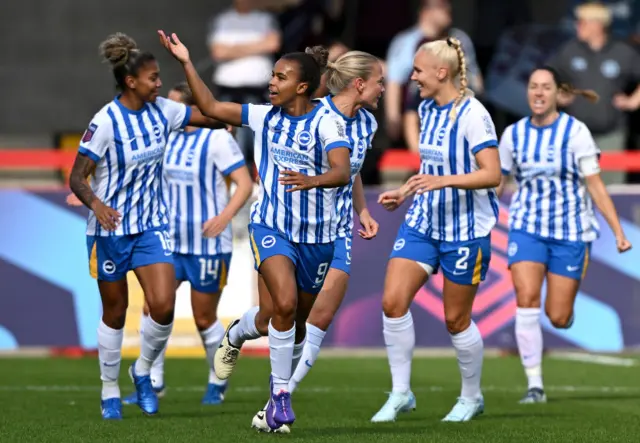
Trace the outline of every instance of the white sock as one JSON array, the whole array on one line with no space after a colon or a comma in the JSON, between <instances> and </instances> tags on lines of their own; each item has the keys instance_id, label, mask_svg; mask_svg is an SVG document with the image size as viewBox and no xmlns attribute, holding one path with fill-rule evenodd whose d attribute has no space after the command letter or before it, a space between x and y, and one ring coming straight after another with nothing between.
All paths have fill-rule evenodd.
<instances>
[{"instance_id":1,"label":"white sock","mask_svg":"<svg viewBox=\"0 0 640 443\"><path fill-rule=\"evenodd\" d=\"M306 336L305 337L301 343L295 343L294 345L292 359L292 377L303 355L303 351L307 341Z\"/></svg>"},{"instance_id":2,"label":"white sock","mask_svg":"<svg viewBox=\"0 0 640 443\"><path fill-rule=\"evenodd\" d=\"M150 372L151 382L153 387L156 388L162 387L164 384L164 363L167 346L165 346L160 354L153 363ZM144 333L144 326L146 322L149 315L143 313L141 318L140 331L140 343L142 344Z\"/></svg>"},{"instance_id":3,"label":"white sock","mask_svg":"<svg viewBox=\"0 0 640 443\"><path fill-rule=\"evenodd\" d=\"M141 348L141 354L135 363L135 374L141 376L150 375L151 366L163 351L166 346L172 330L173 322L168 325L161 325L157 323L150 317L143 318L144 325L143 328L144 332L142 337Z\"/></svg>"},{"instance_id":4,"label":"white sock","mask_svg":"<svg viewBox=\"0 0 640 443\"><path fill-rule=\"evenodd\" d=\"M292 363L291 379L289 381L287 390L292 393L295 389L298 383L297 381L294 381L294 375L296 371L299 366L307 366L305 365L300 365L300 361L304 354L304 350L307 346L307 340L306 336L302 343L294 344Z\"/></svg>"},{"instance_id":5,"label":"white sock","mask_svg":"<svg viewBox=\"0 0 640 443\"><path fill-rule=\"evenodd\" d=\"M298 358L298 362L303 361L303 364L297 364L294 368L293 374L289 383L289 392L294 392L297 386L307 374L315 362L319 353L322 342L326 334L326 332L315 326L309 323L306 323L307 334L306 335L306 342L303 347L301 356ZM294 350L294 360L295 358L295 348Z\"/></svg>"},{"instance_id":6,"label":"white sock","mask_svg":"<svg viewBox=\"0 0 640 443\"><path fill-rule=\"evenodd\" d=\"M255 306L244 313L238 324L229 330L229 339L232 344L237 347L241 347L245 341L259 338L261 336L255 324L255 319L259 311L259 307Z\"/></svg>"},{"instance_id":7,"label":"white sock","mask_svg":"<svg viewBox=\"0 0 640 443\"><path fill-rule=\"evenodd\" d=\"M515 330L516 340L522 363L528 379L528 389L535 388L543 389L542 372L542 363L543 341L542 331L540 323L540 308L518 308L516 309Z\"/></svg>"},{"instance_id":8,"label":"white sock","mask_svg":"<svg viewBox=\"0 0 640 443\"><path fill-rule=\"evenodd\" d=\"M270 352L271 368L271 372L273 379L273 394L276 394L282 390L288 391L288 386L291 376L294 344L295 340L295 322L291 330L279 332L272 325L270 320L268 331L268 337Z\"/></svg>"},{"instance_id":9,"label":"white sock","mask_svg":"<svg viewBox=\"0 0 640 443\"><path fill-rule=\"evenodd\" d=\"M120 391L118 383L118 378L120 370L121 358L121 350L124 334L123 329L116 330L109 327L101 321L98 327L97 334L100 370L101 378L103 384L101 398L104 400L111 398L120 398Z\"/></svg>"},{"instance_id":10,"label":"white sock","mask_svg":"<svg viewBox=\"0 0 640 443\"><path fill-rule=\"evenodd\" d=\"M150 373L152 385L154 388L158 388L164 386L164 368L165 356L168 345L166 344L158 356L154 361L151 368Z\"/></svg>"},{"instance_id":11,"label":"white sock","mask_svg":"<svg viewBox=\"0 0 640 443\"><path fill-rule=\"evenodd\" d=\"M452 342L456 351L462 382L461 397L468 399L477 399L482 397L481 388L481 379L483 360L483 341L480 333L475 323L472 320L470 325L466 330L451 336Z\"/></svg>"},{"instance_id":12,"label":"white sock","mask_svg":"<svg viewBox=\"0 0 640 443\"><path fill-rule=\"evenodd\" d=\"M405 393L410 390L411 367L413 352L415 345L415 333L411 311L399 318L388 318L383 313L383 332L392 379L392 392Z\"/></svg>"},{"instance_id":13,"label":"white sock","mask_svg":"<svg viewBox=\"0 0 640 443\"><path fill-rule=\"evenodd\" d=\"M214 324L204 331L200 331L200 335L205 349L207 361L210 369L209 372L209 382L218 385L225 385L227 380L221 380L216 377L213 367L214 356L225 334L225 330L221 323L217 320Z\"/></svg>"}]
</instances>

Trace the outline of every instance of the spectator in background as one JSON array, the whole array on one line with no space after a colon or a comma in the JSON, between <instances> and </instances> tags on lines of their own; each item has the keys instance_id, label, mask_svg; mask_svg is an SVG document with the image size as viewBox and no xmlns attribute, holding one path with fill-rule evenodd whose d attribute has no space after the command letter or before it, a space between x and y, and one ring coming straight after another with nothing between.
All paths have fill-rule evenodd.
<instances>
[{"instance_id":1,"label":"spectator in background","mask_svg":"<svg viewBox=\"0 0 640 443\"><path fill-rule=\"evenodd\" d=\"M407 97L413 98L417 92L413 90L407 91L407 87L410 83L410 78L413 68L413 59L416 52L422 43L433 40L442 39L449 36L454 37L461 41L469 69L469 87L477 93L481 93L483 86L482 77L475 58L475 51L470 38L464 31L452 27L451 6L449 0L423 0L419 15L418 23L413 27L402 32L394 37L390 45L387 56L387 80L385 96L386 130L391 139L397 139L401 136L403 123L403 110Z\"/></svg>"},{"instance_id":2,"label":"spectator in background","mask_svg":"<svg viewBox=\"0 0 640 443\"><path fill-rule=\"evenodd\" d=\"M640 88L638 84L640 77L640 57L636 51L626 43L609 39L608 28L611 23L611 12L600 3L588 3L577 7L575 13L577 18L576 29L577 38L566 43L548 63L560 72L562 77L579 89L593 89L600 95L600 102L589 107L582 97L566 96L561 97L561 104L566 107L567 112L585 123L591 131L597 144L602 151L620 151L624 149L627 130L624 112L632 111L640 108ZM624 182L624 172L604 172L602 177L606 184L620 183ZM630 84L634 87L633 92L630 96L623 93Z\"/></svg>"},{"instance_id":3,"label":"spectator in background","mask_svg":"<svg viewBox=\"0 0 640 443\"><path fill-rule=\"evenodd\" d=\"M600 3L608 8L611 15L611 23L609 30L611 36L618 39L640 44L640 0L602 0ZM573 32L575 31L575 19L574 21L575 8L584 4L591 3L596 3L592 0L572 0L570 6L570 10L563 22L565 27Z\"/></svg>"},{"instance_id":4,"label":"spectator in background","mask_svg":"<svg viewBox=\"0 0 640 443\"><path fill-rule=\"evenodd\" d=\"M269 13L255 10L255 0L234 0L233 7L213 18L208 37L208 43L211 55L216 65L213 76L213 82L218 90L217 98L221 101L258 104L267 101L266 92L273 64L274 55L281 49L281 36L274 17ZM253 162L253 134L249 128L238 128L236 136L248 164Z\"/></svg>"},{"instance_id":5,"label":"spectator in background","mask_svg":"<svg viewBox=\"0 0 640 443\"><path fill-rule=\"evenodd\" d=\"M257 7L271 11L277 14L282 36L282 46L280 51L284 53L298 51L308 46L315 46L328 38L337 38L344 23L345 17L342 13L345 0L254 0Z\"/></svg>"}]
</instances>

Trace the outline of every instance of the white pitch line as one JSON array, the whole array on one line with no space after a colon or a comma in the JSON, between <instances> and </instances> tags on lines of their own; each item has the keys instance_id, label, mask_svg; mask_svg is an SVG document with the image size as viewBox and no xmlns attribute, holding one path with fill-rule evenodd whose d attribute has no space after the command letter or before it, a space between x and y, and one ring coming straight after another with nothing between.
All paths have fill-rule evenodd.
<instances>
[{"instance_id":1,"label":"white pitch line","mask_svg":"<svg viewBox=\"0 0 640 443\"><path fill-rule=\"evenodd\" d=\"M30 385L18 386L0 385L0 392L97 392L101 389L96 386L52 385ZM640 386L590 386L552 385L545 387L545 391L550 392L606 393L640 393ZM298 388L297 391L318 394L327 393L362 393L385 392L385 388L369 387L316 386L307 388ZM526 386L515 387L495 386L482 386L483 392L494 392L517 393L526 391ZM412 388L413 393L426 392L435 392L458 391L458 387L428 386L417 386ZM168 385L167 392L204 392L204 386L174 386ZM268 388L264 386L245 386L228 389L232 391L244 393L261 392L267 392Z\"/></svg>"},{"instance_id":2,"label":"white pitch line","mask_svg":"<svg viewBox=\"0 0 640 443\"><path fill-rule=\"evenodd\" d=\"M595 364L611 366L615 366L630 367L638 365L638 361L631 358L626 358L607 355L602 355L582 353L557 353L549 356L552 358L560 360L576 361Z\"/></svg>"}]
</instances>

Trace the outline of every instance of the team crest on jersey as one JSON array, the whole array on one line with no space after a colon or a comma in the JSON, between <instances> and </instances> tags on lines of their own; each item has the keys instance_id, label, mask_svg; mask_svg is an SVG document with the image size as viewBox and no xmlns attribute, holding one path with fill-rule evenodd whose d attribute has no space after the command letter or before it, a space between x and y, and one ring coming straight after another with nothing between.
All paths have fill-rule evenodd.
<instances>
[{"instance_id":1,"label":"team crest on jersey","mask_svg":"<svg viewBox=\"0 0 640 443\"><path fill-rule=\"evenodd\" d=\"M313 143L313 138L310 132L305 130L297 134L295 140L298 145L302 147L307 147Z\"/></svg>"},{"instance_id":2,"label":"team crest on jersey","mask_svg":"<svg viewBox=\"0 0 640 443\"><path fill-rule=\"evenodd\" d=\"M366 150L367 146L366 140L360 139L357 144L357 151L360 155L361 154Z\"/></svg>"},{"instance_id":3,"label":"team crest on jersey","mask_svg":"<svg viewBox=\"0 0 640 443\"><path fill-rule=\"evenodd\" d=\"M92 122L86 130L82 138L82 142L85 143L91 141L98 127L96 124L93 123Z\"/></svg>"},{"instance_id":4,"label":"team crest on jersey","mask_svg":"<svg viewBox=\"0 0 640 443\"><path fill-rule=\"evenodd\" d=\"M158 125L154 125L153 128L153 133L156 138L156 139L160 139L161 133L162 132L160 127Z\"/></svg>"}]
</instances>

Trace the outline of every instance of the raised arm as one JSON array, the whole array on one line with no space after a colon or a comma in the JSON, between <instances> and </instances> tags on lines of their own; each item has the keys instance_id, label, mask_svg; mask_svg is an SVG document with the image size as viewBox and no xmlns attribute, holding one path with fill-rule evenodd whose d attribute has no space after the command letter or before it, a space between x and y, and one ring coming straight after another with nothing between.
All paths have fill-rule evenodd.
<instances>
[{"instance_id":1,"label":"raised arm","mask_svg":"<svg viewBox=\"0 0 640 443\"><path fill-rule=\"evenodd\" d=\"M163 31L158 31L161 43L169 52L172 56L182 63L187 81L192 92L195 101L198 107L204 116L235 126L241 126L242 122L242 108L241 104L228 102L220 102L216 100L211 92L197 72L189 57L189 52L185 45L181 43L176 34L172 34L171 38L167 37Z\"/></svg>"},{"instance_id":2,"label":"raised arm","mask_svg":"<svg viewBox=\"0 0 640 443\"><path fill-rule=\"evenodd\" d=\"M205 128L216 129L225 129L228 125L223 122L210 117L208 117L201 112L200 109L195 106L191 106L191 112L188 125L192 126Z\"/></svg>"}]
</instances>

